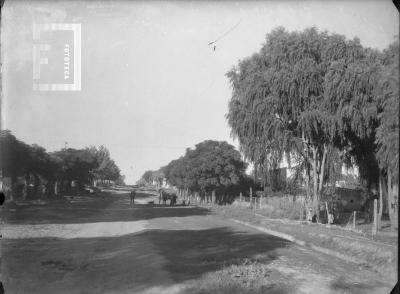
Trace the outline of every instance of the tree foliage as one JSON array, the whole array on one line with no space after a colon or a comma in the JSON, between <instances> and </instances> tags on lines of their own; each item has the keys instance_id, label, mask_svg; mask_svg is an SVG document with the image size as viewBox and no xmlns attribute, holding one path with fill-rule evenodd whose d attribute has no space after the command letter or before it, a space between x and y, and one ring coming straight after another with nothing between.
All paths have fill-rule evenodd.
<instances>
[{"instance_id":1,"label":"tree foliage","mask_svg":"<svg viewBox=\"0 0 400 294\"><path fill-rule=\"evenodd\" d=\"M237 184L245 177L245 173L246 165L243 161L239 152L231 145L226 142L215 141L211 140L206 140L196 145L194 149L187 149L185 156L170 162L163 170L169 183L181 189L187 189L195 192L199 191L206 192L224 192L228 189Z\"/></svg>"},{"instance_id":2,"label":"tree foliage","mask_svg":"<svg viewBox=\"0 0 400 294\"><path fill-rule=\"evenodd\" d=\"M378 150L377 154L380 166L384 169L390 170L394 182L398 183L399 173L399 42L397 41L389 46L389 48L384 51L383 64L381 70L381 77L379 83L378 93L382 110L378 117L380 123L376 133L376 142L378 145Z\"/></svg>"},{"instance_id":3,"label":"tree foliage","mask_svg":"<svg viewBox=\"0 0 400 294\"><path fill-rule=\"evenodd\" d=\"M315 28L310 28L300 32L289 32L282 28L278 28L266 35L266 41L258 52L242 60L227 74L232 86L232 92L227 119L234 137L238 139L240 148L248 159L266 173L268 169L276 167L282 160L284 156L299 156L303 159L302 165L306 171L311 169L309 184L313 185L314 204L318 207L318 198L324 183L328 180L327 173L333 174L334 167L329 161L336 157L334 150L344 152L346 156L353 158L363 172L362 176L376 182L379 171L377 154L382 168L393 162L393 171L398 163L398 132L396 137L394 133L398 127L398 65L393 61L398 55L398 44L389 48L382 58L382 52L361 46L359 38L348 40L343 36L319 31ZM380 151L377 153L377 143Z\"/></svg>"},{"instance_id":4,"label":"tree foliage","mask_svg":"<svg viewBox=\"0 0 400 294\"><path fill-rule=\"evenodd\" d=\"M5 130L0 132L0 167L3 177L9 177L13 180L12 187L16 184L17 179L23 177L28 183L32 175L35 179L34 184L36 190L38 184L43 183L67 182L76 181L79 186L90 183L94 180L100 179L117 180L120 176L120 171L118 167L110 157L109 151L103 146L80 149L70 148L48 153L43 147L35 144L29 145L19 140L8 130Z\"/></svg>"},{"instance_id":5,"label":"tree foliage","mask_svg":"<svg viewBox=\"0 0 400 294\"><path fill-rule=\"evenodd\" d=\"M142 181L147 184L151 184L153 180L152 174L153 176L153 172L152 170L148 170L146 171L145 171L141 178Z\"/></svg>"}]
</instances>

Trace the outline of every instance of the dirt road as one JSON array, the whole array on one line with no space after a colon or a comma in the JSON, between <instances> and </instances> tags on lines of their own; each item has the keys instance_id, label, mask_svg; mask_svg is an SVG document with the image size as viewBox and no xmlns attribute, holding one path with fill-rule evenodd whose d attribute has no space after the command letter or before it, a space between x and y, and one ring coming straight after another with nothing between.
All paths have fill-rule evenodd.
<instances>
[{"instance_id":1,"label":"dirt road","mask_svg":"<svg viewBox=\"0 0 400 294\"><path fill-rule=\"evenodd\" d=\"M3 209L3 217L7 224L2 229L2 278L6 293L83 293L228 293L221 287L207 290L196 288L196 281L207 279L207 275L215 273L246 260L255 261L268 271L262 280L268 293L389 293L392 286L367 269L300 247L282 239L274 237L215 216L205 209L193 207L168 207L147 205L148 201L158 199L148 194L138 194L135 207L130 206L128 194L119 192L103 198L74 197L68 203L49 205L25 206ZM248 288L243 286L238 293L244 293Z\"/></svg>"}]
</instances>

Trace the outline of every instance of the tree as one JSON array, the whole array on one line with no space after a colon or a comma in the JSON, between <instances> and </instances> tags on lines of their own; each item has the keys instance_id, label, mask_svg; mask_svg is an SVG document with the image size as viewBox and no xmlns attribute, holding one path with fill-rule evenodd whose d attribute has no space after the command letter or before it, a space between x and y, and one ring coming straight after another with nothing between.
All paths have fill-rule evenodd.
<instances>
[{"instance_id":1,"label":"tree","mask_svg":"<svg viewBox=\"0 0 400 294\"><path fill-rule=\"evenodd\" d=\"M31 175L34 179L33 184L33 196L41 196L43 191L39 191L39 185L46 184L47 190L51 191L50 186L58 174L60 166L60 162L55 158L46 152L46 150L37 144L29 145L19 140L8 131L6 130L1 132L0 139L0 168L2 171L3 177L10 177L11 181L10 187L5 187L10 191L11 198L17 193L16 186L19 178L24 177L24 182L22 192L24 198L28 197L28 186L31 180Z\"/></svg>"},{"instance_id":2,"label":"tree","mask_svg":"<svg viewBox=\"0 0 400 294\"><path fill-rule=\"evenodd\" d=\"M0 166L2 173L3 178L9 177L11 181L9 186L3 183L3 188L7 196L12 200L15 193L15 189L17 177L23 175L26 171L28 169L29 155L30 150L28 145L20 141L8 130L2 130L0 133Z\"/></svg>"},{"instance_id":3,"label":"tree","mask_svg":"<svg viewBox=\"0 0 400 294\"><path fill-rule=\"evenodd\" d=\"M212 193L214 202L219 197L223 202L222 196L226 195L229 189L240 182L245 176L246 164L242 161L240 153L231 145L226 142L207 140L196 145L194 149L187 149L185 156L171 162L163 169L168 182L176 186L180 189L186 189L193 192Z\"/></svg>"},{"instance_id":4,"label":"tree","mask_svg":"<svg viewBox=\"0 0 400 294\"><path fill-rule=\"evenodd\" d=\"M124 186L126 185L125 182L125 175L121 175L115 180L115 184L120 186Z\"/></svg>"},{"instance_id":5,"label":"tree","mask_svg":"<svg viewBox=\"0 0 400 294\"><path fill-rule=\"evenodd\" d=\"M64 184L64 189L70 192L71 188L72 181L75 181L79 188L85 184L90 184L93 179L93 170L97 167L96 156L87 149L77 149L69 148L67 149L63 149L59 151L53 152L52 155L60 159L62 163L61 172L61 179Z\"/></svg>"},{"instance_id":6,"label":"tree","mask_svg":"<svg viewBox=\"0 0 400 294\"><path fill-rule=\"evenodd\" d=\"M162 168L158 169L160 170L154 171L153 170L151 177L153 179L151 180L156 182L158 186L162 186L165 176Z\"/></svg>"},{"instance_id":7,"label":"tree","mask_svg":"<svg viewBox=\"0 0 400 294\"><path fill-rule=\"evenodd\" d=\"M64 189L70 191L72 181L76 181L79 186L90 183L96 178L112 180L117 180L120 176L120 171L118 167L110 157L109 152L105 146L76 149L71 148L49 153L42 147L36 144L29 145L19 140L7 130L0 132L0 168L4 177L9 177L11 181L10 187L6 187L9 191L11 196L18 194L16 190L17 183L21 184L21 178L24 180L22 192L24 198L28 197L28 187L33 183L33 187L32 196L39 197L43 195L43 190L47 195L51 195L57 191L60 183L64 183ZM40 186L45 189L39 189Z\"/></svg>"},{"instance_id":8,"label":"tree","mask_svg":"<svg viewBox=\"0 0 400 294\"><path fill-rule=\"evenodd\" d=\"M177 187L180 191L181 194L185 192L186 197L187 197L189 193L189 189L191 189L194 187L188 182L187 175L187 167L186 160L183 156L178 159L174 160L173 160L167 165L162 168L162 170L167 181L167 182L173 186Z\"/></svg>"},{"instance_id":9,"label":"tree","mask_svg":"<svg viewBox=\"0 0 400 294\"><path fill-rule=\"evenodd\" d=\"M152 182L152 176L153 172L152 170L148 170L146 171L145 171L141 178L146 184L151 184Z\"/></svg>"},{"instance_id":10,"label":"tree","mask_svg":"<svg viewBox=\"0 0 400 294\"><path fill-rule=\"evenodd\" d=\"M242 151L257 165L273 165L282 160L283 156L299 155L303 158L307 176L305 177L307 189L312 183L313 205L315 212L319 215L319 198L327 178L328 161L334 146L341 150L354 147L355 142L362 143L371 139L370 135L376 122L376 110L373 94L379 71L379 55L376 51L363 48L358 39L346 40L344 36L319 32L315 27L299 32L288 32L281 28L277 28L267 35L266 42L259 52L243 60L227 74L233 89L227 117L233 135L238 138Z\"/></svg>"},{"instance_id":11,"label":"tree","mask_svg":"<svg viewBox=\"0 0 400 294\"><path fill-rule=\"evenodd\" d=\"M379 116L379 126L376 132L376 142L378 146L377 155L378 160L381 171L380 186L381 193L386 190L383 174L386 174L388 210L392 227L397 228L398 224L398 194L394 191L398 189L399 177L399 96L399 42L397 41L389 46L383 53L384 55L381 70L381 78L379 82L378 95L383 109Z\"/></svg>"},{"instance_id":12,"label":"tree","mask_svg":"<svg viewBox=\"0 0 400 294\"><path fill-rule=\"evenodd\" d=\"M93 146L85 149L94 157L96 162L96 166L92 172L93 180L98 181L98 180L104 182L105 180L110 181L110 180L115 181L120 177L120 171L118 167L112 158L111 158L109 150L104 146L102 145L97 148Z\"/></svg>"}]
</instances>

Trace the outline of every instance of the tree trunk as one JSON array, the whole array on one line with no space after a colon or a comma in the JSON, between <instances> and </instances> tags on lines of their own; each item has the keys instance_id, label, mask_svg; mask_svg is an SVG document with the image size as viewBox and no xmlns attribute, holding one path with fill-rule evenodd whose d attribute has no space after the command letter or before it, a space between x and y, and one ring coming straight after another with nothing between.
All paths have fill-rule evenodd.
<instances>
[{"instance_id":1,"label":"tree trunk","mask_svg":"<svg viewBox=\"0 0 400 294\"><path fill-rule=\"evenodd\" d=\"M310 198L310 172L309 165L310 164L306 163L306 168L305 172L306 172L305 176L306 196L307 198L306 203Z\"/></svg>"},{"instance_id":2,"label":"tree trunk","mask_svg":"<svg viewBox=\"0 0 400 294\"><path fill-rule=\"evenodd\" d=\"M29 172L25 174L25 177L23 191L23 200L26 200L28 196L29 182L30 176Z\"/></svg>"},{"instance_id":3,"label":"tree trunk","mask_svg":"<svg viewBox=\"0 0 400 294\"><path fill-rule=\"evenodd\" d=\"M254 165L254 182L257 182L258 171L257 164L256 162Z\"/></svg>"},{"instance_id":4,"label":"tree trunk","mask_svg":"<svg viewBox=\"0 0 400 294\"><path fill-rule=\"evenodd\" d=\"M317 149L315 146L312 148L313 152L313 160L312 164L313 168L313 203L314 211L317 216L317 220L319 220L319 206L318 187L318 183L317 164Z\"/></svg>"},{"instance_id":5,"label":"tree trunk","mask_svg":"<svg viewBox=\"0 0 400 294\"><path fill-rule=\"evenodd\" d=\"M305 138L304 131L302 131L302 141L304 146L303 155L304 160L305 158L306 172L305 180L306 188L306 198L307 196L306 203L309 201L310 201L311 197L310 184L311 180L310 169L310 162L308 157L309 151L309 146Z\"/></svg>"},{"instance_id":6,"label":"tree trunk","mask_svg":"<svg viewBox=\"0 0 400 294\"><path fill-rule=\"evenodd\" d=\"M377 221L377 229L380 230L381 228L381 224L383 209L383 190L382 186L384 183L384 181L383 176L381 171L379 174L379 201Z\"/></svg>"},{"instance_id":7,"label":"tree trunk","mask_svg":"<svg viewBox=\"0 0 400 294\"><path fill-rule=\"evenodd\" d=\"M327 148L325 144L324 143L324 148L322 161L320 165L320 170L319 187L319 192L321 192L322 191L324 178L325 165L327 154Z\"/></svg>"},{"instance_id":8,"label":"tree trunk","mask_svg":"<svg viewBox=\"0 0 400 294\"><path fill-rule=\"evenodd\" d=\"M391 226L392 229L397 229L398 227L398 202L396 198L399 196L395 197L394 193L395 191L398 193L395 189L396 188L395 184L393 188L392 181L392 177L390 169L388 169L388 209Z\"/></svg>"},{"instance_id":9,"label":"tree trunk","mask_svg":"<svg viewBox=\"0 0 400 294\"><path fill-rule=\"evenodd\" d=\"M16 183L16 176L12 175L10 179L9 197L11 203L12 202L14 201L15 187L14 187Z\"/></svg>"},{"instance_id":10,"label":"tree trunk","mask_svg":"<svg viewBox=\"0 0 400 294\"><path fill-rule=\"evenodd\" d=\"M42 192L39 190L40 182L39 176L36 174L34 174L34 191L33 193L35 198L40 198L40 194Z\"/></svg>"},{"instance_id":11,"label":"tree trunk","mask_svg":"<svg viewBox=\"0 0 400 294\"><path fill-rule=\"evenodd\" d=\"M59 181L57 180L55 180L54 185L54 194L57 198L58 195L59 189Z\"/></svg>"},{"instance_id":12,"label":"tree trunk","mask_svg":"<svg viewBox=\"0 0 400 294\"><path fill-rule=\"evenodd\" d=\"M384 177L382 177L382 196L383 194L382 211L383 211L382 214L389 214L388 207L388 188L387 183L388 185L387 179Z\"/></svg>"}]
</instances>

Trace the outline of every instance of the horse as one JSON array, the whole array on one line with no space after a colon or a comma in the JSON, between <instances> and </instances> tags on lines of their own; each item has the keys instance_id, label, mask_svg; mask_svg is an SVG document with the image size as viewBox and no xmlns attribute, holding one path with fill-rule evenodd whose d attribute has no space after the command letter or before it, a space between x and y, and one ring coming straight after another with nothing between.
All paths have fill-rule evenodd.
<instances>
[{"instance_id":1,"label":"horse","mask_svg":"<svg viewBox=\"0 0 400 294\"><path fill-rule=\"evenodd\" d=\"M166 205L166 201L169 200L170 200L170 206L172 206L176 204L176 201L177 197L175 193L169 193L161 189L160 192L159 203L162 198L163 204L164 205Z\"/></svg>"}]
</instances>

